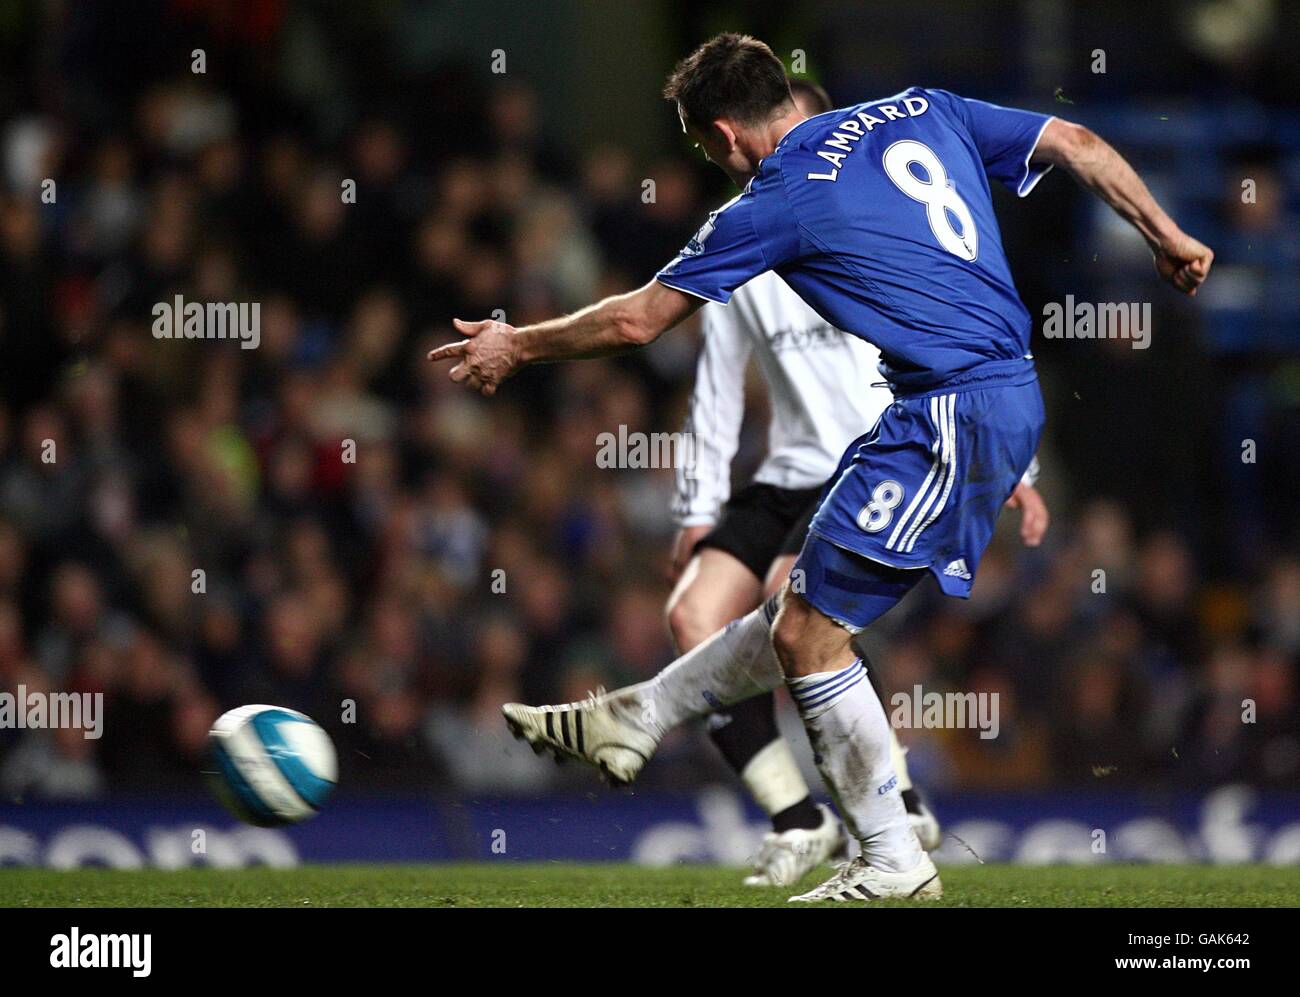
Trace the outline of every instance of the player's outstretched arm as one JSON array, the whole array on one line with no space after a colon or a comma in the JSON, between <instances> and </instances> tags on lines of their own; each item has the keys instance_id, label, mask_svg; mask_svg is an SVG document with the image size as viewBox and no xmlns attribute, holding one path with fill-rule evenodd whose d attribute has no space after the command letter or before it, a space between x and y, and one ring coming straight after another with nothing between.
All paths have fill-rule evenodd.
<instances>
[{"instance_id":1,"label":"player's outstretched arm","mask_svg":"<svg viewBox=\"0 0 1300 997\"><path fill-rule=\"evenodd\" d=\"M560 360L596 358L646 345L693 313L702 303L700 299L653 281L634 292L613 296L570 315L521 328L490 320L473 322L455 319L455 327L468 338L429 351L428 359L435 362L452 359L460 361L449 372L450 379L490 397L507 378L526 365Z\"/></svg>"},{"instance_id":2,"label":"player's outstretched arm","mask_svg":"<svg viewBox=\"0 0 1300 997\"><path fill-rule=\"evenodd\" d=\"M1058 165L1068 170L1086 187L1102 198L1119 214L1141 232L1151 247L1160 276L1183 293L1193 295L1209 274L1214 255L1208 247L1183 232L1154 199L1140 177L1115 149L1086 127L1054 118L1044 128L1031 160L1031 165Z\"/></svg>"}]
</instances>

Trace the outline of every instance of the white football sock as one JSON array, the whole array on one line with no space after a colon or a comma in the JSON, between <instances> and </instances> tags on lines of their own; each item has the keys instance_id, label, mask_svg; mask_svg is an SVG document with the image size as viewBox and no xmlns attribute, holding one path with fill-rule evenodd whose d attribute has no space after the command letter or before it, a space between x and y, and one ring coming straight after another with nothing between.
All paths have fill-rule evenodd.
<instances>
[{"instance_id":1,"label":"white football sock","mask_svg":"<svg viewBox=\"0 0 1300 997\"><path fill-rule=\"evenodd\" d=\"M624 690L619 695L637 696L641 701L641 719L660 735L689 718L703 716L722 707L768 691L780 685L783 675L769 637L769 626L773 610L765 605L738 619L677 659L652 679Z\"/></svg>"},{"instance_id":2,"label":"white football sock","mask_svg":"<svg viewBox=\"0 0 1300 997\"><path fill-rule=\"evenodd\" d=\"M906 760L907 749L903 747L891 725L890 732L890 755L898 780L898 788L901 794L913 788Z\"/></svg>"},{"instance_id":3,"label":"white football sock","mask_svg":"<svg viewBox=\"0 0 1300 997\"><path fill-rule=\"evenodd\" d=\"M861 846L863 857L872 865L887 871L906 871L915 867L925 855L910 826L890 756L890 727L882 706L868 679L860 658L844 669L787 679L787 683L802 716L814 751L815 761L848 827Z\"/></svg>"}]
</instances>

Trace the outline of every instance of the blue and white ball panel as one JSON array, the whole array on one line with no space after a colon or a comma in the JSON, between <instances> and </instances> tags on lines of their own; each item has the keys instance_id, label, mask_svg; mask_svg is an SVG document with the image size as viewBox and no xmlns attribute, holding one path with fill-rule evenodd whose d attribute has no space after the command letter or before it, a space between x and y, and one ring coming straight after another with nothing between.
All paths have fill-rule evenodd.
<instances>
[{"instance_id":1,"label":"blue and white ball panel","mask_svg":"<svg viewBox=\"0 0 1300 997\"><path fill-rule=\"evenodd\" d=\"M217 796L237 817L248 823L264 827L285 823L274 815L245 779L239 769L234 764L222 743L214 738L212 742L212 757L217 769L215 776L209 781Z\"/></svg>"},{"instance_id":2,"label":"blue and white ball panel","mask_svg":"<svg viewBox=\"0 0 1300 997\"><path fill-rule=\"evenodd\" d=\"M323 730L308 718L295 712L277 708L256 712L249 721L256 731L266 752L297 796L314 809L319 809L332 790L337 778L336 760L332 746Z\"/></svg>"},{"instance_id":3,"label":"blue and white ball panel","mask_svg":"<svg viewBox=\"0 0 1300 997\"><path fill-rule=\"evenodd\" d=\"M255 824L293 823L312 816L325 801L337 781L337 759L328 735L310 718L296 711L265 705L249 705L231 711L218 718L210 734L224 798L241 817Z\"/></svg>"},{"instance_id":4,"label":"blue and white ball panel","mask_svg":"<svg viewBox=\"0 0 1300 997\"><path fill-rule=\"evenodd\" d=\"M980 558L991 538L998 515L1035 454L1044 418L1042 399L1035 379L1027 382L899 397L882 415L874 428L848 448L810 527L810 532L841 548L892 568L929 568L947 595L968 597Z\"/></svg>"}]
</instances>

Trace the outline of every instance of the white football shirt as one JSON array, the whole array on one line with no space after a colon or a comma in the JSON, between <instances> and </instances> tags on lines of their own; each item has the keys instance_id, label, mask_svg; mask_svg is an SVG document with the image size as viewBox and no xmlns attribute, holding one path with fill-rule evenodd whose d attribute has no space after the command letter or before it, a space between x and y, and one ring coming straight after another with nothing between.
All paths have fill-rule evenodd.
<instances>
[{"instance_id":1,"label":"white football shirt","mask_svg":"<svg viewBox=\"0 0 1300 997\"><path fill-rule=\"evenodd\" d=\"M735 291L728 305L706 302L701 311L702 346L685 430L694 435L694 464L678 468L674 515L680 526L714 524L730 494L731 463L737 450L744 409L744 379L751 352L769 389L772 406L767 455L753 480L786 489L804 489L820 486L831 476L848 444L868 431L893 398L877 369L879 351L867 342L836 329L809 307L774 271L757 276Z\"/></svg>"}]
</instances>

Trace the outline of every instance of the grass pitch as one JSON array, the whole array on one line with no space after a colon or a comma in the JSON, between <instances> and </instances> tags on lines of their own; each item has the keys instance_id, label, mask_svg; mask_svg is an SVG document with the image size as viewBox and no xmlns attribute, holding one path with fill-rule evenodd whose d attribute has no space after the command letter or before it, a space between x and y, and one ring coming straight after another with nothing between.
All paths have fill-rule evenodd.
<instances>
[{"instance_id":1,"label":"grass pitch","mask_svg":"<svg viewBox=\"0 0 1300 997\"><path fill-rule=\"evenodd\" d=\"M623 865L523 864L504 862L463 865L341 865L275 869L148 871L0 869L0 906L29 907L786 907L788 896L815 886L829 869L812 874L796 889L753 889L740 886L740 870L700 866L653 869ZM946 893L942 900L880 902L884 906L1033 907L1300 907L1300 867L1232 866L1158 866L1026 867L987 865L941 869Z\"/></svg>"}]
</instances>

